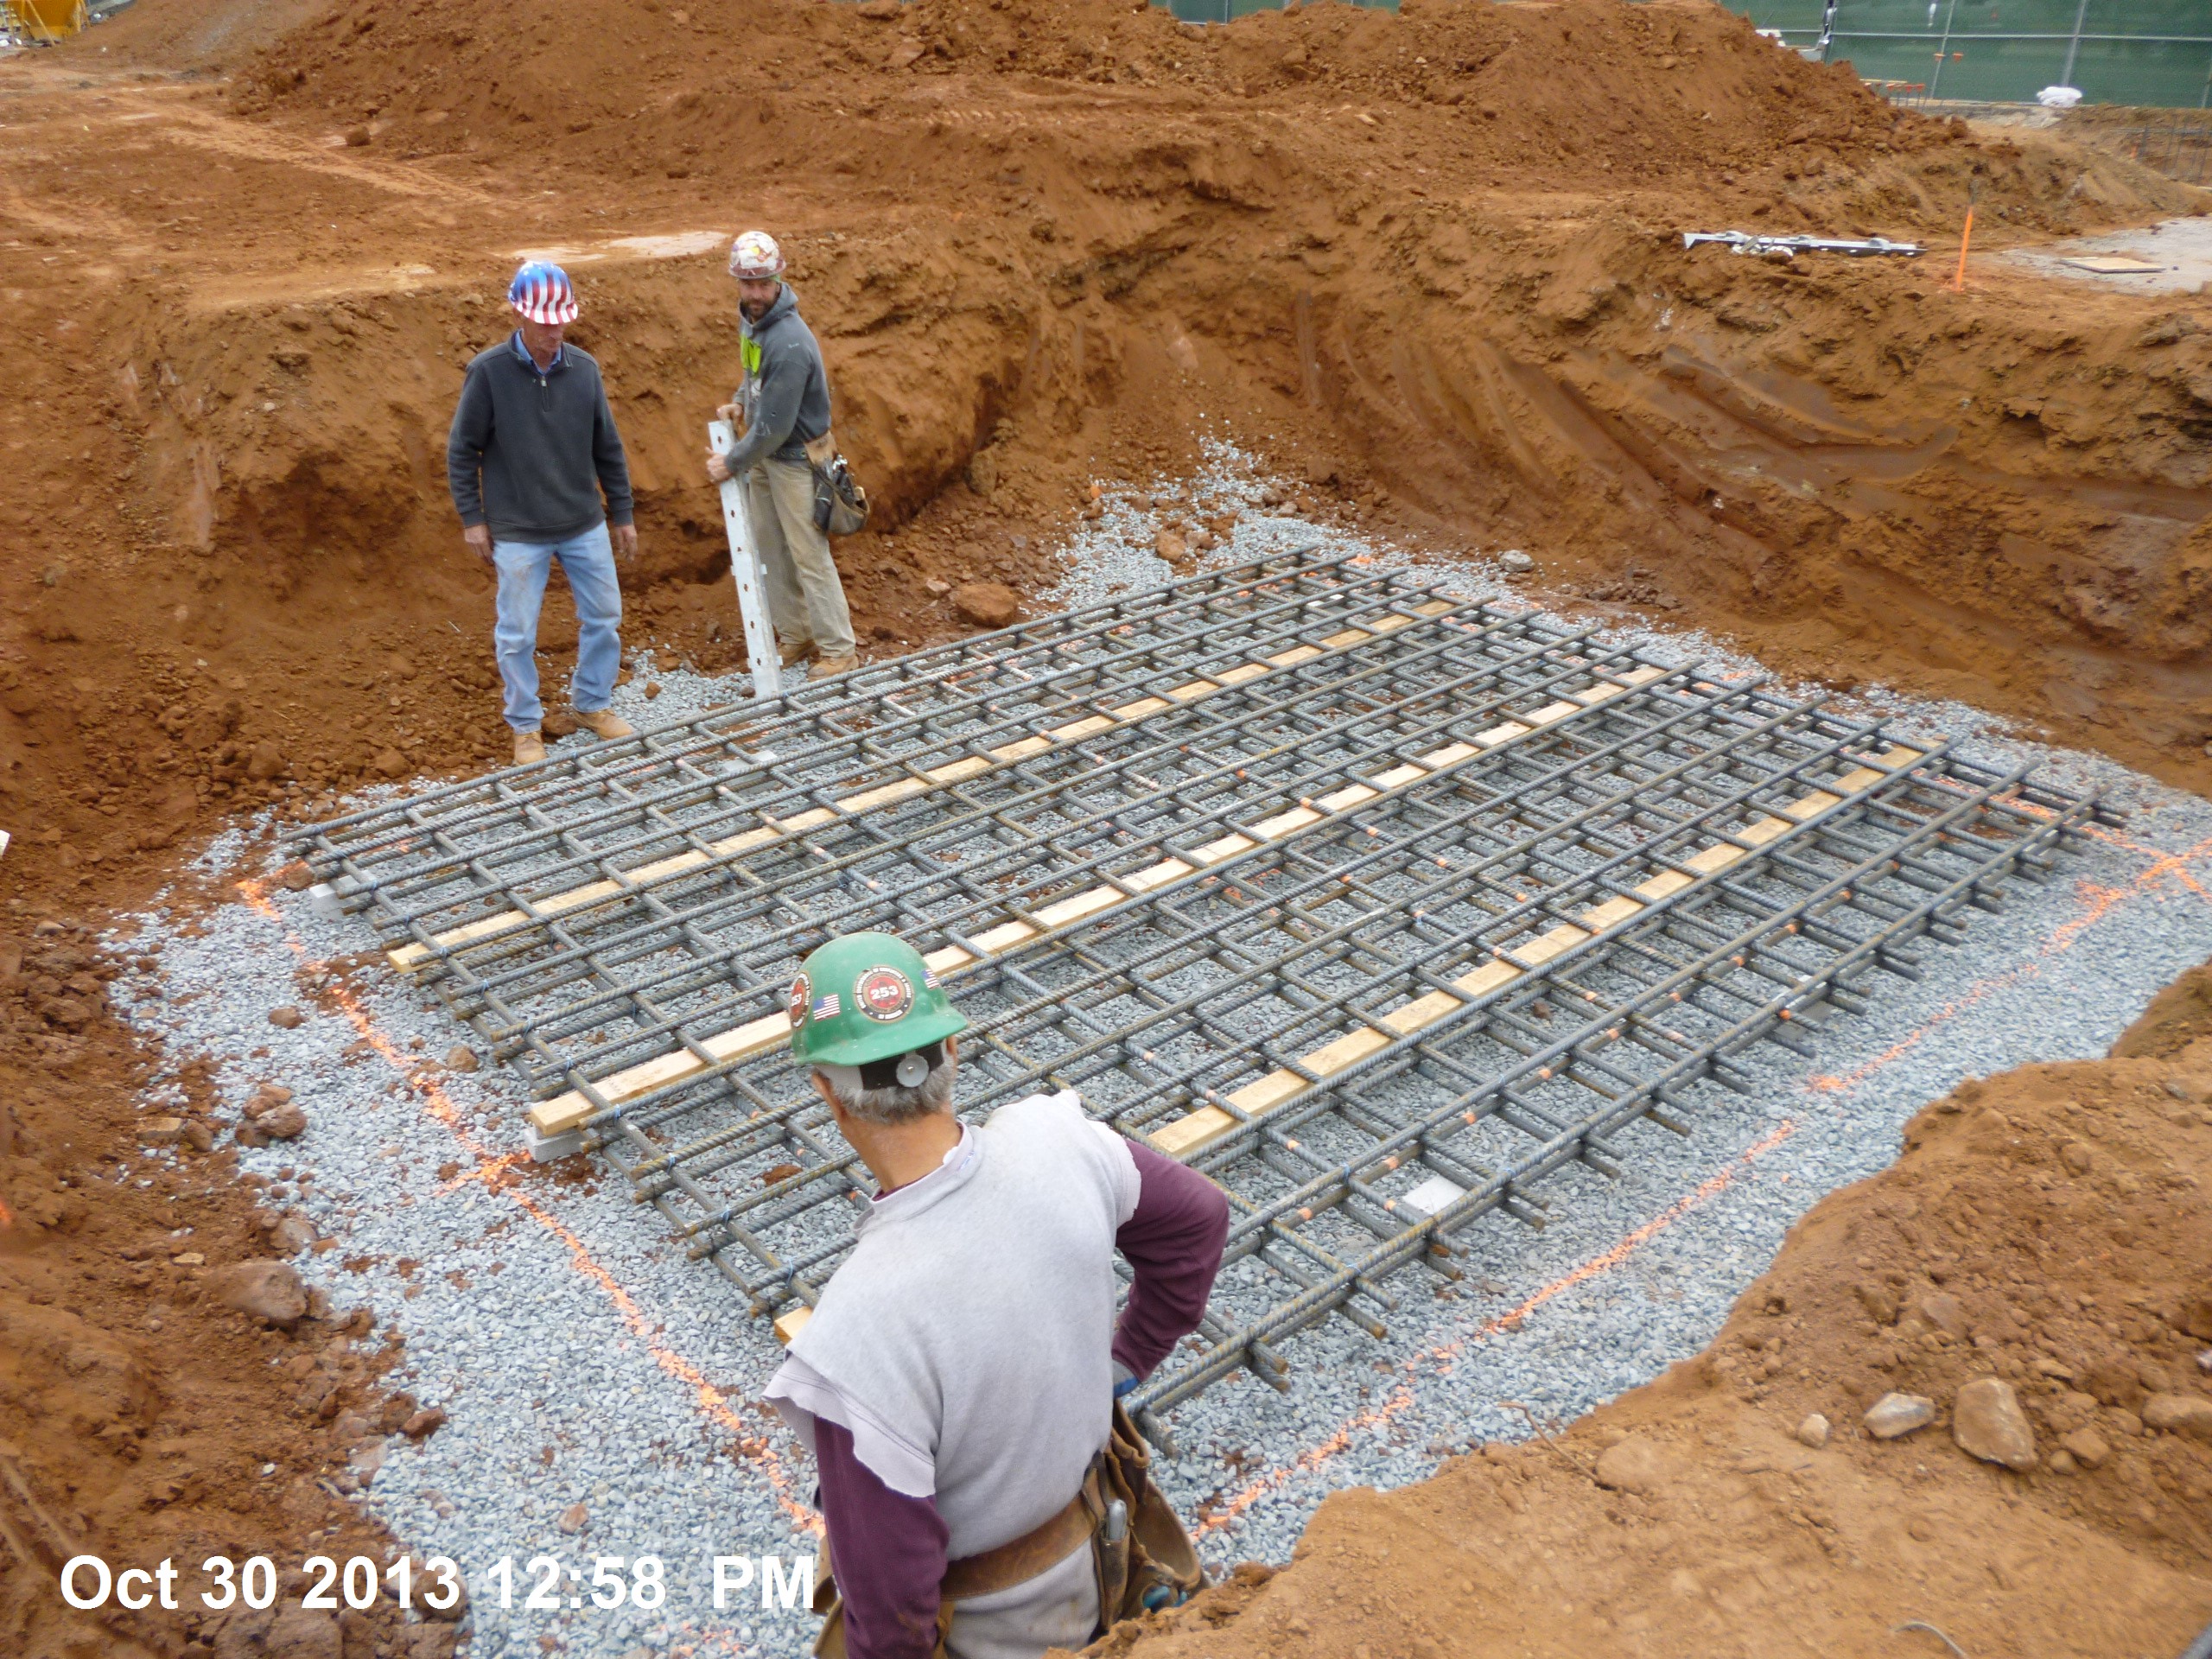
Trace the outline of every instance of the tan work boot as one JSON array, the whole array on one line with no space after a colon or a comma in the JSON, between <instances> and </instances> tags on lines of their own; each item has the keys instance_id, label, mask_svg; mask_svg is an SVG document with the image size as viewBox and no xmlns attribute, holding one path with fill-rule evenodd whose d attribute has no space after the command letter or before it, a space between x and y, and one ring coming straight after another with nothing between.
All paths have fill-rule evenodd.
<instances>
[{"instance_id":1,"label":"tan work boot","mask_svg":"<svg viewBox=\"0 0 2212 1659\"><path fill-rule=\"evenodd\" d=\"M818 658L812 671L812 677L830 677L854 671L859 666L856 655L849 654L839 657L825 657Z\"/></svg>"},{"instance_id":2,"label":"tan work boot","mask_svg":"<svg viewBox=\"0 0 2212 1659\"><path fill-rule=\"evenodd\" d=\"M804 662L814 654L816 647L811 640L791 643L779 639L778 647L780 664L785 667L791 667Z\"/></svg>"},{"instance_id":3,"label":"tan work boot","mask_svg":"<svg viewBox=\"0 0 2212 1659\"><path fill-rule=\"evenodd\" d=\"M546 760L546 751L540 731L534 728L527 731L515 731L514 735L514 765L520 766L535 764Z\"/></svg>"},{"instance_id":4,"label":"tan work boot","mask_svg":"<svg viewBox=\"0 0 2212 1659\"><path fill-rule=\"evenodd\" d=\"M633 735L636 728L609 709L587 711L574 709L573 714L579 725L604 740L613 740Z\"/></svg>"}]
</instances>

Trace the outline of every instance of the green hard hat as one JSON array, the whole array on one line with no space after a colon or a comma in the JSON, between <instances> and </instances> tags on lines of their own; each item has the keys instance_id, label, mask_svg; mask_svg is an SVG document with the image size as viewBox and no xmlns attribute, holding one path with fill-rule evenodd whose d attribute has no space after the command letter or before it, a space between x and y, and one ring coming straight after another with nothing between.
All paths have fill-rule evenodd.
<instances>
[{"instance_id":1,"label":"green hard hat","mask_svg":"<svg viewBox=\"0 0 2212 1659\"><path fill-rule=\"evenodd\" d=\"M952 1007L933 972L912 947L888 932L863 932L831 939L808 956L789 993L787 1010L792 1027L791 1052L801 1063L860 1066L922 1048L966 1028L969 1022Z\"/></svg>"}]
</instances>

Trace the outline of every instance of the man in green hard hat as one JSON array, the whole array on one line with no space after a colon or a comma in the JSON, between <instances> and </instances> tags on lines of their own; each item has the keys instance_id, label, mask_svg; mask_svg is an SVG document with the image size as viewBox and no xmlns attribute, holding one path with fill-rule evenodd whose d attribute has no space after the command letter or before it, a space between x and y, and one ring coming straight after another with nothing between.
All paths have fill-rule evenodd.
<instances>
[{"instance_id":1,"label":"man in green hard hat","mask_svg":"<svg viewBox=\"0 0 2212 1659\"><path fill-rule=\"evenodd\" d=\"M1200 1581L1187 1538L1144 1473L1146 1453L1117 1404L1199 1322L1229 1225L1226 1199L1206 1178L1087 1117L1072 1091L1014 1100L976 1125L953 1114L963 1018L920 954L891 934L863 933L831 940L808 957L789 996L793 1050L877 1185L852 1252L825 1287L766 1394L815 1456L836 1594L817 1652L864 1659L1033 1659L1051 1647L1080 1648L1128 1611L1177 1599ZM1117 1249L1133 1269L1127 1304L1116 1319Z\"/></svg>"}]
</instances>

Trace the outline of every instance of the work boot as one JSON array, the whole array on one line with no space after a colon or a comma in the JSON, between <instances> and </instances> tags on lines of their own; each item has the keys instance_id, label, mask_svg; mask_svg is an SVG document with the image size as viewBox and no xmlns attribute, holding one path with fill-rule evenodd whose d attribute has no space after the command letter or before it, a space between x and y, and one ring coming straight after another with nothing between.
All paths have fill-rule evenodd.
<instances>
[{"instance_id":1,"label":"work boot","mask_svg":"<svg viewBox=\"0 0 2212 1659\"><path fill-rule=\"evenodd\" d=\"M546 758L546 750L539 729L534 728L525 731L514 732L514 763L517 766L543 762Z\"/></svg>"},{"instance_id":2,"label":"work boot","mask_svg":"<svg viewBox=\"0 0 2212 1659\"><path fill-rule=\"evenodd\" d=\"M785 667L795 666L805 661L815 653L815 645L811 640L791 642L779 639L778 645L780 665Z\"/></svg>"},{"instance_id":3,"label":"work boot","mask_svg":"<svg viewBox=\"0 0 2212 1659\"><path fill-rule=\"evenodd\" d=\"M609 709L588 711L575 709L573 713L578 724L603 740L613 740L634 735L635 728Z\"/></svg>"},{"instance_id":4,"label":"work boot","mask_svg":"<svg viewBox=\"0 0 2212 1659\"><path fill-rule=\"evenodd\" d=\"M859 666L856 655L849 654L837 657L825 657L818 658L815 664L813 672L823 677L830 677L854 671Z\"/></svg>"}]
</instances>

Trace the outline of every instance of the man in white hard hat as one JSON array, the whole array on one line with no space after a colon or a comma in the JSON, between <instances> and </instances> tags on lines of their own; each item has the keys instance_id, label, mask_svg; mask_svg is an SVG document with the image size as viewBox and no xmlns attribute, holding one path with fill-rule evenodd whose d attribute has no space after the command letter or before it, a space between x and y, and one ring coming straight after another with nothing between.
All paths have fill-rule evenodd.
<instances>
[{"instance_id":1,"label":"man in white hard hat","mask_svg":"<svg viewBox=\"0 0 2212 1659\"><path fill-rule=\"evenodd\" d=\"M763 568L781 662L788 666L814 655L818 671L832 676L857 667L856 649L847 602L825 531L817 522L811 452L826 459L831 452L830 389L818 344L798 315L795 293L781 278L786 264L775 240L764 232L748 231L734 238L728 266L739 289L743 381L721 416L743 421L744 431L727 456L709 454L706 471L711 482L734 477L742 480L749 523Z\"/></svg>"}]
</instances>

